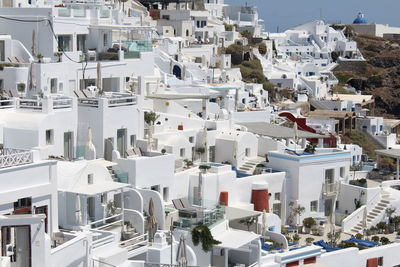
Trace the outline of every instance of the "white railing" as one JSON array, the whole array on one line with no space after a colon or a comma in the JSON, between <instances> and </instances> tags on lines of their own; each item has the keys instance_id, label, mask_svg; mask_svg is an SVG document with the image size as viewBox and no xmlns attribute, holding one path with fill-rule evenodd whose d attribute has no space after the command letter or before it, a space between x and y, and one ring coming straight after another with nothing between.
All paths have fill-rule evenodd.
<instances>
[{"instance_id":1,"label":"white railing","mask_svg":"<svg viewBox=\"0 0 400 267\"><path fill-rule=\"evenodd\" d=\"M18 99L17 102L17 107L21 109L34 109L41 110L42 108L42 101L38 99Z\"/></svg>"},{"instance_id":2,"label":"white railing","mask_svg":"<svg viewBox=\"0 0 400 267\"><path fill-rule=\"evenodd\" d=\"M15 100L13 99L7 99L3 100L0 100L0 109L4 109L13 108L15 105Z\"/></svg>"},{"instance_id":3,"label":"white railing","mask_svg":"<svg viewBox=\"0 0 400 267\"><path fill-rule=\"evenodd\" d=\"M360 221L364 220L364 214L365 216L367 206L365 205L363 205L348 216L342 221L342 231L346 233L349 233L353 227L357 225Z\"/></svg>"},{"instance_id":4,"label":"white railing","mask_svg":"<svg viewBox=\"0 0 400 267\"><path fill-rule=\"evenodd\" d=\"M22 150L16 149L4 148L0 150L0 168L5 168L15 166L32 163L33 161L33 155L31 151Z\"/></svg>"},{"instance_id":5,"label":"white railing","mask_svg":"<svg viewBox=\"0 0 400 267\"><path fill-rule=\"evenodd\" d=\"M110 108L113 107L125 106L136 105L137 103L137 98L135 95L127 96L120 95L120 96L114 96L107 98L85 98L79 99L79 105L82 106L93 107L97 108L100 106L100 102L103 101L105 106Z\"/></svg>"},{"instance_id":6,"label":"white railing","mask_svg":"<svg viewBox=\"0 0 400 267\"><path fill-rule=\"evenodd\" d=\"M148 234L146 233L147 234L140 235L124 241L119 242L119 246L124 248L128 250L129 251L131 251L140 246L144 246L148 244Z\"/></svg>"},{"instance_id":7,"label":"white railing","mask_svg":"<svg viewBox=\"0 0 400 267\"><path fill-rule=\"evenodd\" d=\"M338 191L338 183L327 183L329 184L324 183L323 186L323 193L326 195L336 194Z\"/></svg>"},{"instance_id":8,"label":"white railing","mask_svg":"<svg viewBox=\"0 0 400 267\"><path fill-rule=\"evenodd\" d=\"M107 227L121 222L122 218L122 213L111 216L103 218L99 220L92 222L89 224L91 229L99 229ZM112 222L108 222L106 221L111 221L109 220L113 220ZM100 224L99 226L95 226L98 224ZM120 219L117 219L118 218Z\"/></svg>"},{"instance_id":9,"label":"white railing","mask_svg":"<svg viewBox=\"0 0 400 267\"><path fill-rule=\"evenodd\" d=\"M92 248L95 249L104 245L109 244L115 241L115 237L113 233L111 232L98 230L92 229L91 231L93 234L93 239Z\"/></svg>"},{"instance_id":10,"label":"white railing","mask_svg":"<svg viewBox=\"0 0 400 267\"><path fill-rule=\"evenodd\" d=\"M23 98L17 99L17 108L21 109L25 109L42 110L46 107L49 109L61 109L72 108L72 98L66 97L57 97L55 98L37 99L33 99Z\"/></svg>"}]
</instances>

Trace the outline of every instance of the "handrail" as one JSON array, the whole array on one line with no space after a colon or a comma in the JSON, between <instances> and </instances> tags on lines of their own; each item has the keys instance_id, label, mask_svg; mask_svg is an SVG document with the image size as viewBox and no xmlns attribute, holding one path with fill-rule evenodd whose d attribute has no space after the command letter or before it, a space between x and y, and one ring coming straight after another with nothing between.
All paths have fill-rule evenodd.
<instances>
[{"instance_id":1,"label":"handrail","mask_svg":"<svg viewBox=\"0 0 400 267\"><path fill-rule=\"evenodd\" d=\"M121 214L123 213L121 213L108 217L106 217L96 221L89 223L89 224L91 227L92 229L92 225L99 223L101 223L101 222L105 224L105 221L111 219L116 218L123 215ZM94 228L98 228L100 227L96 227ZM111 223L110 223L108 224L113 224Z\"/></svg>"},{"instance_id":2,"label":"handrail","mask_svg":"<svg viewBox=\"0 0 400 267\"><path fill-rule=\"evenodd\" d=\"M92 258L93 264L96 260L96 262L107 265L107 266L116 267L118 266L104 262L101 261L96 259Z\"/></svg>"},{"instance_id":3,"label":"handrail","mask_svg":"<svg viewBox=\"0 0 400 267\"><path fill-rule=\"evenodd\" d=\"M366 205L363 205L348 216L342 221L342 228L344 232L349 231L361 220L363 219L364 215L364 211L366 210ZM354 222L353 223L353 219L358 219ZM361 215L361 219L360 218ZM347 225L348 224L350 225Z\"/></svg>"}]
</instances>

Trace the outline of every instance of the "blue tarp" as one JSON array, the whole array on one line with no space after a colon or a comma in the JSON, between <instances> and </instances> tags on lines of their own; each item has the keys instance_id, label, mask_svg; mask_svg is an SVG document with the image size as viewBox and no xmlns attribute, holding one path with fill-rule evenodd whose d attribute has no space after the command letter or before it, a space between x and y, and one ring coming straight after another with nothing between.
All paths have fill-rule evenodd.
<instances>
[{"instance_id":1,"label":"blue tarp","mask_svg":"<svg viewBox=\"0 0 400 267\"><path fill-rule=\"evenodd\" d=\"M313 244L321 247L327 251L328 252L339 250L342 248L336 247L331 246L322 240L319 241L317 241L313 243Z\"/></svg>"},{"instance_id":2,"label":"blue tarp","mask_svg":"<svg viewBox=\"0 0 400 267\"><path fill-rule=\"evenodd\" d=\"M378 245L379 245L379 243L371 241L363 240L352 237L352 238L349 239L344 241L345 242L350 242L355 243L362 246L367 247L374 247Z\"/></svg>"},{"instance_id":3,"label":"blue tarp","mask_svg":"<svg viewBox=\"0 0 400 267\"><path fill-rule=\"evenodd\" d=\"M237 179L238 178L242 178L246 177L251 176L251 175L243 173L239 171L234 167L232 165L232 170L236 172Z\"/></svg>"}]
</instances>

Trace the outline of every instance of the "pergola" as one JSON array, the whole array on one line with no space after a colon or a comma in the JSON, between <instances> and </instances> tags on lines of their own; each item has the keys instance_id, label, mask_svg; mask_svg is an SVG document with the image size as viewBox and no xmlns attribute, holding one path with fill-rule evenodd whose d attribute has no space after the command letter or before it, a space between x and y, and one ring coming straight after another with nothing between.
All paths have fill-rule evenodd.
<instances>
[{"instance_id":1,"label":"pergola","mask_svg":"<svg viewBox=\"0 0 400 267\"><path fill-rule=\"evenodd\" d=\"M384 156L396 159L396 179L399 180L399 171L400 153L400 149L385 149L383 150L375 150L375 151L377 155L377 161L379 165L379 162L380 156Z\"/></svg>"}]
</instances>

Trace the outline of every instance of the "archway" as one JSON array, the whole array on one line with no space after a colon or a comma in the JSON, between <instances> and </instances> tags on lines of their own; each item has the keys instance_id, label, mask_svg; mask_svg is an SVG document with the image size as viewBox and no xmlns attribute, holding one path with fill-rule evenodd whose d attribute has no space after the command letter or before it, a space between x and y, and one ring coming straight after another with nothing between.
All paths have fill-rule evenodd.
<instances>
[{"instance_id":1,"label":"archway","mask_svg":"<svg viewBox=\"0 0 400 267\"><path fill-rule=\"evenodd\" d=\"M182 73L181 68L177 65L176 64L173 68L173 75L177 77L178 79L182 79Z\"/></svg>"}]
</instances>

